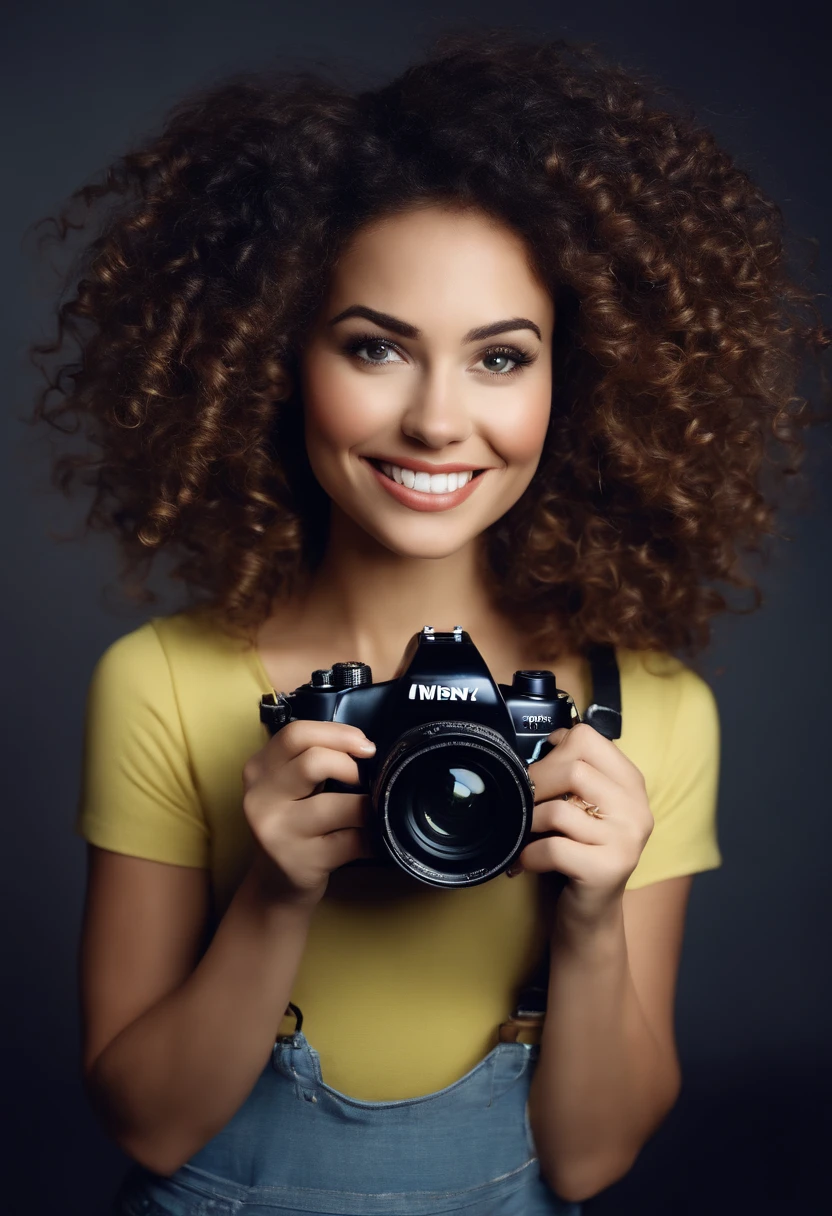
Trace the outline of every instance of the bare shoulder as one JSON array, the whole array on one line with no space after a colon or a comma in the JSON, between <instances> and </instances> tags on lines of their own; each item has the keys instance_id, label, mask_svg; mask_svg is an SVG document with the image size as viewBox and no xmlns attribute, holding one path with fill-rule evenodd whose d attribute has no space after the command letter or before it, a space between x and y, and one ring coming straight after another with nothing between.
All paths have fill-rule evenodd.
<instances>
[{"instance_id":1,"label":"bare shoulder","mask_svg":"<svg viewBox=\"0 0 832 1216\"><path fill-rule=\"evenodd\" d=\"M205 868L161 863L88 845L87 885L79 957L79 971L83 1040L83 1071L86 1076L105 1047L129 1024L183 982L195 967L207 942L211 919L210 875Z\"/></svg>"}]
</instances>

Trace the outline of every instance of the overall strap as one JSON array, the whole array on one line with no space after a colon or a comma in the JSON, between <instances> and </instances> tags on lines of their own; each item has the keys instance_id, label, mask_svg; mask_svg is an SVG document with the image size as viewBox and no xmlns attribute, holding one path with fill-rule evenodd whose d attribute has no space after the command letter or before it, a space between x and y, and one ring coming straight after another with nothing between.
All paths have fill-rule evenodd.
<instances>
[{"instance_id":1,"label":"overall strap","mask_svg":"<svg viewBox=\"0 0 832 1216\"><path fill-rule=\"evenodd\" d=\"M592 683L592 702L581 719L594 727L600 733L610 740L620 738L622 721L620 675L614 646L598 645L590 648L587 656L590 662Z\"/></svg>"},{"instance_id":2,"label":"overall strap","mask_svg":"<svg viewBox=\"0 0 832 1216\"><path fill-rule=\"evenodd\" d=\"M620 675L614 646L594 645L587 652L591 673L592 691L591 702L582 719L607 738L615 739L621 736L622 715ZM549 971L549 944L547 940L542 958L528 984L520 991L516 1007L509 1020L499 1027L499 1039L503 1042L515 1042L521 1030L539 1031L545 1018ZM566 880L561 877L561 885Z\"/></svg>"}]
</instances>

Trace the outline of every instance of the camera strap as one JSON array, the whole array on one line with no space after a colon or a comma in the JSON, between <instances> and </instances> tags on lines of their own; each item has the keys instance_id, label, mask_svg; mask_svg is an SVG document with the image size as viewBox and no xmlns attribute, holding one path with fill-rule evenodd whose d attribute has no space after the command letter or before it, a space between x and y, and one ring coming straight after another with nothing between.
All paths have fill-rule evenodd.
<instances>
[{"instance_id":1,"label":"camera strap","mask_svg":"<svg viewBox=\"0 0 832 1216\"><path fill-rule=\"evenodd\" d=\"M615 647L607 645L594 645L587 650L587 657L590 665L592 689L591 702L582 718L608 739L618 739L621 734L622 714L620 676ZM547 939L543 956L530 980L520 991L515 1009L510 1018L499 1026L499 1040L503 1042L517 1042L519 1032L526 1030L539 1032L545 1016L549 973L549 943ZM566 880L560 875L560 888Z\"/></svg>"}]
</instances>

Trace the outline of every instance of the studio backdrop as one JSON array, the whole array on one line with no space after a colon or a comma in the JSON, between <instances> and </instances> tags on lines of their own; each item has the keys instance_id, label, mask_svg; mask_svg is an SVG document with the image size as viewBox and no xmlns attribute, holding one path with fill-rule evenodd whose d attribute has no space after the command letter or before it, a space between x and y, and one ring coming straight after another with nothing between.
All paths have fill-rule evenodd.
<instances>
[{"instance_id":1,"label":"studio backdrop","mask_svg":"<svg viewBox=\"0 0 832 1216\"><path fill-rule=\"evenodd\" d=\"M150 581L159 598L151 606L130 601L118 582L119 557L111 540L93 533L80 540L87 504L81 492L66 500L49 482L49 462L59 450L83 447L83 435L47 437L24 422L43 381L28 359L30 344L54 339L56 275L66 270L66 251L39 253L35 225L157 125L180 96L242 70L284 66L322 70L356 87L370 87L402 71L444 30L499 25L597 45L603 54L675 91L784 212L797 280L818 293L830 291L829 54L817 27L818 7L804 0L776 9L706 2L686 9L644 0L555 5L523 0L507 8L492 1L401 4L236 0L54 3L18 3L6 14L0 81L5 119L4 188L2 195L4 399L2 449L5 818L3 963L4 1129L3 1210L11 1216L102 1216L129 1161L104 1135L81 1089L77 955L85 876L85 845L73 831L80 774L84 701L92 667L110 642L153 616L177 610L182 596L160 562ZM778 533L746 566L764 593L758 611L720 615L699 667L718 701L722 736L717 829L724 865L694 879L677 999L677 1033L684 1078L681 1099L627 1177L586 1204L592 1215L817 1213L826 1191L832 1053L829 1030L830 793L829 785L832 456L829 425L811 429L797 491L784 486ZM820 407L824 388L809 367L803 391Z\"/></svg>"}]
</instances>

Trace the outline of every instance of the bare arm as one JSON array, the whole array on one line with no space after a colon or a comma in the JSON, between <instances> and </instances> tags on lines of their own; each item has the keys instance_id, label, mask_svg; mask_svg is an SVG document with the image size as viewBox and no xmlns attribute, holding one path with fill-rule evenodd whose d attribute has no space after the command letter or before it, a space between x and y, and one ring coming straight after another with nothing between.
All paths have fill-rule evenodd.
<instances>
[{"instance_id":1,"label":"bare arm","mask_svg":"<svg viewBox=\"0 0 832 1216\"><path fill-rule=\"evenodd\" d=\"M267 1060L304 952L313 906L278 902L269 891L266 867L255 862L240 885L202 958L197 963L209 911L208 871L124 856L91 847L89 883L80 964L85 1029L84 1079L88 1097L108 1132L129 1155L160 1174L172 1173L220 1130L247 1098Z\"/></svg>"},{"instance_id":2,"label":"bare arm","mask_svg":"<svg viewBox=\"0 0 832 1216\"><path fill-rule=\"evenodd\" d=\"M553 934L548 1002L539 1062L530 1090L530 1117L542 1167L554 1189L565 1199L579 1202L591 1197L623 1176L675 1103L681 1082L673 1025L674 997L691 876L684 876L623 893L603 923L589 927L557 917Z\"/></svg>"},{"instance_id":3,"label":"bare arm","mask_svg":"<svg viewBox=\"0 0 832 1216\"><path fill-rule=\"evenodd\" d=\"M84 1077L88 1095L108 1131L129 1155L161 1175L172 1173L213 1137L244 1103L266 1064L305 949L311 919L334 869L358 857L373 855L365 830L366 795L318 791L329 776L354 785L359 778L354 753L366 754L375 748L356 727L328 722L303 722L289 723L243 766L243 810L256 841L253 861L200 959L209 913L208 871L92 849L81 955L81 985L85 1031Z\"/></svg>"}]
</instances>

